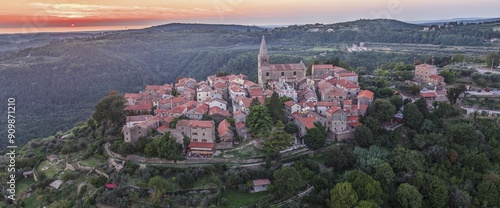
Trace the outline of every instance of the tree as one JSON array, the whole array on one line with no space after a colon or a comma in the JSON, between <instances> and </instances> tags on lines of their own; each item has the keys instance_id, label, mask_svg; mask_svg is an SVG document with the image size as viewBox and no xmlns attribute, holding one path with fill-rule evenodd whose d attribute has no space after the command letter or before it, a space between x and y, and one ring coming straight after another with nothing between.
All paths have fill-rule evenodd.
<instances>
[{"instance_id":1,"label":"tree","mask_svg":"<svg viewBox=\"0 0 500 208\"><path fill-rule=\"evenodd\" d=\"M286 122L286 119L283 108L283 103L280 98L277 92L274 91L269 101L266 105L268 107L270 114L271 117L273 121L273 123L276 123L278 121Z\"/></svg>"},{"instance_id":2,"label":"tree","mask_svg":"<svg viewBox=\"0 0 500 208\"><path fill-rule=\"evenodd\" d=\"M369 106L368 110L367 115L373 117L381 122L385 122L390 120L394 115L396 111L396 108L389 100L385 99L377 99Z\"/></svg>"},{"instance_id":3,"label":"tree","mask_svg":"<svg viewBox=\"0 0 500 208\"><path fill-rule=\"evenodd\" d=\"M282 199L289 198L296 194L300 190L305 186L305 184L300 174L296 169L292 167L287 166L277 170L273 172L273 176L274 180L271 186L271 191L277 198Z\"/></svg>"},{"instance_id":4,"label":"tree","mask_svg":"<svg viewBox=\"0 0 500 208\"><path fill-rule=\"evenodd\" d=\"M125 118L126 116L124 112L124 109L126 101L122 96L107 96L96 105L95 110L95 111L92 117L98 123L110 121L116 126L118 126L122 123L125 122Z\"/></svg>"},{"instance_id":5,"label":"tree","mask_svg":"<svg viewBox=\"0 0 500 208\"><path fill-rule=\"evenodd\" d=\"M278 122L272 131L268 138L265 139L263 143L264 149L265 149L270 153L277 153L282 150L291 145L292 141L292 139L290 135L284 131L284 127L283 123L280 122L282 121L278 121Z\"/></svg>"},{"instance_id":6,"label":"tree","mask_svg":"<svg viewBox=\"0 0 500 208\"><path fill-rule=\"evenodd\" d=\"M499 53L491 52L485 56L486 67L491 68L493 62L493 68L497 68L495 67L499 66L500 55Z\"/></svg>"},{"instance_id":7,"label":"tree","mask_svg":"<svg viewBox=\"0 0 500 208\"><path fill-rule=\"evenodd\" d=\"M256 105L258 106L254 106L250 107L250 112L247 118L247 122L249 129L252 134L252 135L261 137L264 136L268 135L269 132L272 128L272 120L270 116L269 111L267 107L263 105Z\"/></svg>"},{"instance_id":8,"label":"tree","mask_svg":"<svg viewBox=\"0 0 500 208\"><path fill-rule=\"evenodd\" d=\"M303 137L304 141L308 148L315 150L320 148L324 146L326 142L327 133L325 127L320 124L322 123L316 122L314 124L315 128L307 129L307 134Z\"/></svg>"},{"instance_id":9,"label":"tree","mask_svg":"<svg viewBox=\"0 0 500 208\"><path fill-rule=\"evenodd\" d=\"M430 117L430 113L428 108L427 101L423 98L418 98L414 103L417 107L418 109L426 119Z\"/></svg>"},{"instance_id":10,"label":"tree","mask_svg":"<svg viewBox=\"0 0 500 208\"><path fill-rule=\"evenodd\" d=\"M423 114L420 112L419 111L417 106L416 105L416 104L410 102L406 104L403 111L404 119L405 124L411 128L416 129L420 127L424 118Z\"/></svg>"},{"instance_id":11,"label":"tree","mask_svg":"<svg viewBox=\"0 0 500 208\"><path fill-rule=\"evenodd\" d=\"M386 185L387 186L383 186L386 187L390 186L395 177L395 173L394 173L393 169L389 163L385 162L378 165L375 170L374 178Z\"/></svg>"},{"instance_id":12,"label":"tree","mask_svg":"<svg viewBox=\"0 0 500 208\"><path fill-rule=\"evenodd\" d=\"M415 187L407 183L402 183L398 188L396 192L397 200L400 206L406 208L418 208L422 207L422 196Z\"/></svg>"},{"instance_id":13,"label":"tree","mask_svg":"<svg viewBox=\"0 0 500 208\"><path fill-rule=\"evenodd\" d=\"M429 202L431 207L445 207L447 203L448 199L448 190L445 183L442 180L435 176L430 176L427 181L426 185L427 189L426 198Z\"/></svg>"},{"instance_id":14,"label":"tree","mask_svg":"<svg viewBox=\"0 0 500 208\"><path fill-rule=\"evenodd\" d=\"M380 182L374 179L369 175L359 170L353 170L347 175L346 179L352 186L352 187L356 192L359 199L360 200L372 201L381 204L382 202L382 195L383 191L381 187Z\"/></svg>"},{"instance_id":15,"label":"tree","mask_svg":"<svg viewBox=\"0 0 500 208\"><path fill-rule=\"evenodd\" d=\"M166 188L168 184L168 180L165 179L160 176L155 176L149 180L148 185L149 188L153 189L152 199L153 203L157 203L162 199L164 194L165 194L167 189Z\"/></svg>"},{"instance_id":16,"label":"tree","mask_svg":"<svg viewBox=\"0 0 500 208\"><path fill-rule=\"evenodd\" d=\"M372 145L374 143L372 131L367 126L364 125L358 126L355 131L355 138L360 146L363 147L368 147Z\"/></svg>"},{"instance_id":17,"label":"tree","mask_svg":"<svg viewBox=\"0 0 500 208\"><path fill-rule=\"evenodd\" d=\"M294 134L298 132L299 131L299 127L293 122L288 122L285 126L284 130L288 133L290 134Z\"/></svg>"},{"instance_id":18,"label":"tree","mask_svg":"<svg viewBox=\"0 0 500 208\"><path fill-rule=\"evenodd\" d=\"M450 195L450 203L451 207L469 207L471 206L471 202L472 198L467 192L454 188Z\"/></svg>"},{"instance_id":19,"label":"tree","mask_svg":"<svg viewBox=\"0 0 500 208\"><path fill-rule=\"evenodd\" d=\"M182 145L176 142L176 139L172 137L169 133L168 133L161 137L156 138L146 146L145 151L146 156L164 158L170 160L177 160L181 159L182 147Z\"/></svg>"},{"instance_id":20,"label":"tree","mask_svg":"<svg viewBox=\"0 0 500 208\"><path fill-rule=\"evenodd\" d=\"M367 126L372 132L378 132L381 128L381 122L372 116L366 116L362 121L363 125Z\"/></svg>"},{"instance_id":21,"label":"tree","mask_svg":"<svg viewBox=\"0 0 500 208\"><path fill-rule=\"evenodd\" d=\"M353 152L353 148L347 145L336 145L332 147L329 147L325 153L325 165L331 167L335 170L343 170L348 169L352 167L356 164L356 158Z\"/></svg>"},{"instance_id":22,"label":"tree","mask_svg":"<svg viewBox=\"0 0 500 208\"><path fill-rule=\"evenodd\" d=\"M358 200L358 198L357 194L352 187L352 185L348 182L343 182L335 185L335 186L330 192L330 196L329 207L334 208L344 207L347 208L353 207L357 204Z\"/></svg>"},{"instance_id":23,"label":"tree","mask_svg":"<svg viewBox=\"0 0 500 208\"><path fill-rule=\"evenodd\" d=\"M395 170L399 171L412 173L413 172L422 171L424 167L423 162L425 159L421 152L420 152L413 150L408 150L400 146L397 146L392 152L392 166Z\"/></svg>"},{"instance_id":24,"label":"tree","mask_svg":"<svg viewBox=\"0 0 500 208\"><path fill-rule=\"evenodd\" d=\"M451 105L452 105L456 104L457 100L462 93L466 91L466 87L464 84L460 84L454 87L449 88L446 94L447 98L448 98Z\"/></svg>"},{"instance_id":25,"label":"tree","mask_svg":"<svg viewBox=\"0 0 500 208\"><path fill-rule=\"evenodd\" d=\"M445 83L450 84L456 83L455 82L455 73L448 69L444 70L443 70L438 74L444 78Z\"/></svg>"},{"instance_id":26,"label":"tree","mask_svg":"<svg viewBox=\"0 0 500 208\"><path fill-rule=\"evenodd\" d=\"M394 95L389 98L391 99L389 99L392 104L396 107L396 111L400 109L403 105L403 99L401 95Z\"/></svg>"},{"instance_id":27,"label":"tree","mask_svg":"<svg viewBox=\"0 0 500 208\"><path fill-rule=\"evenodd\" d=\"M480 184L479 184L477 189L478 193L477 192L477 197L480 201L482 206L485 207L492 207L499 206L500 204L500 179L498 176L494 175L490 175L490 176L484 178Z\"/></svg>"}]
</instances>

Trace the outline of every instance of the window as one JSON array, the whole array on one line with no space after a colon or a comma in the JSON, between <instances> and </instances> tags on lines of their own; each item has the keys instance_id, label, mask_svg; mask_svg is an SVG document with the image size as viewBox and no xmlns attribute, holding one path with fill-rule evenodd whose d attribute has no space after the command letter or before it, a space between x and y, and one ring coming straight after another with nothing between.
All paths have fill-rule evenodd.
<instances>
[{"instance_id":1,"label":"window","mask_svg":"<svg viewBox=\"0 0 500 208\"><path fill-rule=\"evenodd\" d=\"M284 72L281 72L281 76L284 76Z\"/></svg>"},{"instance_id":2,"label":"window","mask_svg":"<svg viewBox=\"0 0 500 208\"><path fill-rule=\"evenodd\" d=\"M202 139L202 142L207 142L207 140L206 139Z\"/></svg>"},{"instance_id":3,"label":"window","mask_svg":"<svg viewBox=\"0 0 500 208\"><path fill-rule=\"evenodd\" d=\"M195 132L192 134L195 136L199 135Z\"/></svg>"},{"instance_id":4,"label":"window","mask_svg":"<svg viewBox=\"0 0 500 208\"><path fill-rule=\"evenodd\" d=\"M294 77L296 75L296 71L294 71L293 73Z\"/></svg>"},{"instance_id":5,"label":"window","mask_svg":"<svg viewBox=\"0 0 500 208\"><path fill-rule=\"evenodd\" d=\"M205 136L205 133L203 133L203 136Z\"/></svg>"},{"instance_id":6,"label":"window","mask_svg":"<svg viewBox=\"0 0 500 208\"><path fill-rule=\"evenodd\" d=\"M269 76L269 72L266 72L266 76Z\"/></svg>"},{"instance_id":7,"label":"window","mask_svg":"<svg viewBox=\"0 0 500 208\"><path fill-rule=\"evenodd\" d=\"M193 142L198 142L198 140L197 139L193 139Z\"/></svg>"}]
</instances>

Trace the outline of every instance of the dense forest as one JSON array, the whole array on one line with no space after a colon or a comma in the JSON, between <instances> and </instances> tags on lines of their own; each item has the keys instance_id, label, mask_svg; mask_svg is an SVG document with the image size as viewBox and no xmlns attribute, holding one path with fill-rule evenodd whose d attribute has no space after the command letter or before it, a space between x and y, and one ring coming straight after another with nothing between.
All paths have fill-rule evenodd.
<instances>
[{"instance_id":1,"label":"dense forest","mask_svg":"<svg viewBox=\"0 0 500 208\"><path fill-rule=\"evenodd\" d=\"M12 44L16 38L11 35L5 36L4 46L10 48L0 54L0 95L1 101L13 96L17 101L17 142L24 143L33 138L43 137L68 129L78 122L84 120L90 116L96 102L113 89L121 93L142 91L147 84L172 83L176 78L189 76L200 80L219 71L225 71L231 73L244 73L253 79L256 74L256 56L262 35L266 35L272 63L287 63L303 61L309 65L337 58L354 70L363 66L368 74L384 63L395 62L413 63L415 58L423 62L431 63L431 55L411 52L379 52L375 51L351 53L342 50L342 45L363 41L390 43L427 43L445 45L489 45L483 40L499 36L500 32L493 32L492 28L499 23L457 25L450 29L439 29L435 31L421 32L422 26L414 25L392 20L360 20L358 21L321 26L325 28L333 28L335 32L308 32L306 28L319 27L319 25L293 26L271 30L248 26L236 26L185 24L175 24L152 27L147 29L110 32L95 34L77 34L70 40L66 34L47 39L47 34L18 37L26 39L26 44L15 49ZM435 54L436 65L449 63L451 56ZM330 46L336 50L330 50L326 56L318 55L322 52L313 48L317 46ZM0 110L5 111L6 105L1 105ZM4 126L5 120L0 120L0 125ZM30 45L31 41L38 44ZM7 131L2 128L0 133ZM444 42L440 40L447 40L452 42ZM2 150L5 144L0 144Z\"/></svg>"}]
</instances>

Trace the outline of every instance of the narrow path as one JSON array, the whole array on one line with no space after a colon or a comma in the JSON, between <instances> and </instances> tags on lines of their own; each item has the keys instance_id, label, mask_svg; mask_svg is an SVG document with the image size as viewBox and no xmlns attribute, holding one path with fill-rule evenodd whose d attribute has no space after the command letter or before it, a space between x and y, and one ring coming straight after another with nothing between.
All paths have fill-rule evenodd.
<instances>
[{"instance_id":1,"label":"narrow path","mask_svg":"<svg viewBox=\"0 0 500 208\"><path fill-rule=\"evenodd\" d=\"M314 190L314 186L309 186L308 184L308 188L305 190L292 197L289 198L289 199L276 203L276 207L281 207L296 200L308 195L308 194Z\"/></svg>"}]
</instances>

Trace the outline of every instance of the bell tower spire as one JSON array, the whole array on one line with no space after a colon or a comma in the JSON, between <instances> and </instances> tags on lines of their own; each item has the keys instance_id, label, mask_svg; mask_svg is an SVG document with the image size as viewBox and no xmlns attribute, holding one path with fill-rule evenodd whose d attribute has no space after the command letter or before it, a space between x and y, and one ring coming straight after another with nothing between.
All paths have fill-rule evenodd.
<instances>
[{"instance_id":1,"label":"bell tower spire","mask_svg":"<svg viewBox=\"0 0 500 208\"><path fill-rule=\"evenodd\" d=\"M262 36L262 42L261 40L260 50L258 56L258 67L260 68L262 66L269 66L269 57L266 45L265 38L266 37Z\"/></svg>"}]
</instances>

